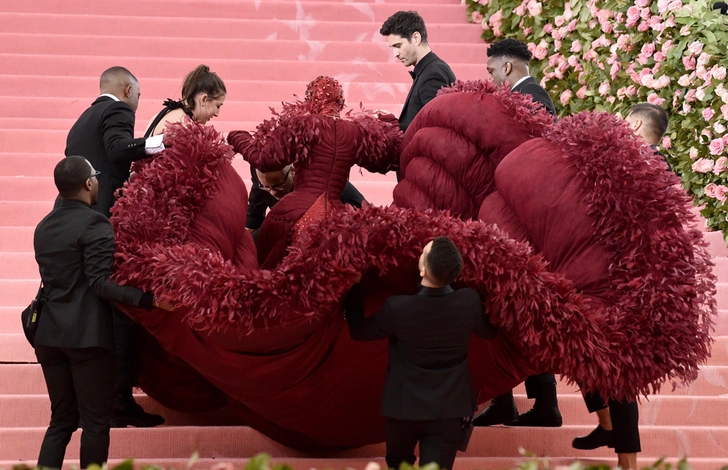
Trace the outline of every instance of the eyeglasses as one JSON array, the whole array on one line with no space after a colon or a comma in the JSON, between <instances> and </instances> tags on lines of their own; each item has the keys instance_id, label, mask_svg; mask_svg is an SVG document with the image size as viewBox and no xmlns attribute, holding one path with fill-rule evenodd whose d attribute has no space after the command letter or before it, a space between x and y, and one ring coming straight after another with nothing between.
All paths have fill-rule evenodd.
<instances>
[{"instance_id":1,"label":"eyeglasses","mask_svg":"<svg viewBox=\"0 0 728 470\"><path fill-rule=\"evenodd\" d=\"M283 182L277 185L273 186L266 186L258 182L257 185L258 188L267 192L278 192L284 190L288 180L291 170L289 169L284 176Z\"/></svg>"},{"instance_id":2,"label":"eyeglasses","mask_svg":"<svg viewBox=\"0 0 728 470\"><path fill-rule=\"evenodd\" d=\"M94 178L98 179L98 176L102 173L99 171L95 171L94 173L90 175L88 179Z\"/></svg>"}]
</instances>

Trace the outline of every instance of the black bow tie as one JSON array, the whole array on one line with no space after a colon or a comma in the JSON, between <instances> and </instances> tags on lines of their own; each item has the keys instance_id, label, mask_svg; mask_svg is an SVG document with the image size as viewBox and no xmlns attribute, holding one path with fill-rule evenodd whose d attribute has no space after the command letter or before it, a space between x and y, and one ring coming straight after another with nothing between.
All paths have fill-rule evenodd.
<instances>
[{"instance_id":1,"label":"black bow tie","mask_svg":"<svg viewBox=\"0 0 728 470\"><path fill-rule=\"evenodd\" d=\"M414 71L409 71L408 73L411 75L412 79L415 79L416 76Z\"/></svg>"}]
</instances>

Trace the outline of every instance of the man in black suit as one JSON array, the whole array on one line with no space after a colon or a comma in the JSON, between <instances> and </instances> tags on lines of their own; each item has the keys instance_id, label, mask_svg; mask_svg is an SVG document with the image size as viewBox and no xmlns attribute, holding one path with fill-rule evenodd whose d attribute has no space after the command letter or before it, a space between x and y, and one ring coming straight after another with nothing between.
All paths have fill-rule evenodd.
<instances>
[{"instance_id":1,"label":"man in black suit","mask_svg":"<svg viewBox=\"0 0 728 470\"><path fill-rule=\"evenodd\" d=\"M546 373L526 378L525 384L528 398L535 399L534 407L521 415L518 414L512 391L493 398L484 412L474 419L475 426L488 426L498 424L505 424L511 426L527 426L558 427L562 426L562 418L558 406L555 374ZM533 101L541 104L552 115L556 115L555 107L548 93L529 74L528 64L533 56L526 44L515 39L506 39L491 44L487 52L488 56L487 69L496 85L509 84L512 91L530 95Z\"/></svg>"},{"instance_id":2,"label":"man in black suit","mask_svg":"<svg viewBox=\"0 0 728 470\"><path fill-rule=\"evenodd\" d=\"M347 320L352 338L363 341L389 338L389 366L381 403L381 412L386 418L386 461L390 468L398 468L403 461L414 464L415 460L414 451L416 444L420 443L420 466L434 462L444 469L451 469L463 434L465 419L471 417L476 406L476 401L468 364L468 348L473 332L482 338L494 338L496 330L484 313L480 297L476 291L466 288L455 290L449 285L458 277L462 267L462 258L457 248L449 238L439 236L424 247L419 263L422 287L415 294L390 297L375 315L364 318L359 285L353 287L344 302Z\"/></svg>"},{"instance_id":3,"label":"man in black suit","mask_svg":"<svg viewBox=\"0 0 728 470\"><path fill-rule=\"evenodd\" d=\"M121 302L138 307L150 309L157 304L152 295L130 286L121 286L108 279L113 271L114 235L109 219L90 208L98 196L98 173L84 157L71 156L63 159L54 169L54 179L61 198L60 204L38 224L34 236L34 249L43 285L43 296L46 300L40 316L34 344L36 357L41 365L51 401L51 420L42 444L38 461L38 467L61 468L67 445L81 418L83 425L80 459L81 468L105 463L108 457L110 421L113 413L114 387L113 321L109 301ZM167 303L162 308L171 308Z\"/></svg>"},{"instance_id":4,"label":"man in black suit","mask_svg":"<svg viewBox=\"0 0 728 470\"><path fill-rule=\"evenodd\" d=\"M501 86L507 82L510 86L512 91L530 95L534 102L541 103L548 112L555 116L556 112L553 102L547 92L530 76L528 64L532 58L532 54L525 43L515 39L504 39L490 45L487 52L488 57L487 64L487 69L496 85Z\"/></svg>"},{"instance_id":5,"label":"man in black suit","mask_svg":"<svg viewBox=\"0 0 728 470\"><path fill-rule=\"evenodd\" d=\"M252 232L254 239L257 244L257 237L268 210L273 208L281 198L293 191L293 176L294 170L291 164L279 171L264 173L251 167L252 186L249 197L246 221L246 229ZM363 196L348 180L340 197L341 203L351 205L360 209L365 200Z\"/></svg>"},{"instance_id":6,"label":"man in black suit","mask_svg":"<svg viewBox=\"0 0 728 470\"><path fill-rule=\"evenodd\" d=\"M100 95L86 111L81 115L68 134L65 156L82 155L101 172L98 184L98 201L92 208L109 218L114 201L114 194L129 177L132 162L145 158L164 149L163 135L147 138L134 138L135 115L140 95L139 82L126 68L116 66L108 69L100 76ZM114 307L114 330L117 374L116 383L115 415L112 423L112 427L140 426L145 427L163 424L164 420L161 416L146 413L133 399L132 388L136 383L138 367L138 325Z\"/></svg>"},{"instance_id":7,"label":"man in black suit","mask_svg":"<svg viewBox=\"0 0 728 470\"><path fill-rule=\"evenodd\" d=\"M449 65L437 56L429 47L425 23L416 11L399 11L386 20L380 29L380 34L387 37L389 45L393 48L395 57L407 67L414 66L414 70L410 72L413 82L403 107L399 120L400 128L404 132L421 109L436 96L437 92L444 86L448 86L455 82L456 78Z\"/></svg>"}]
</instances>

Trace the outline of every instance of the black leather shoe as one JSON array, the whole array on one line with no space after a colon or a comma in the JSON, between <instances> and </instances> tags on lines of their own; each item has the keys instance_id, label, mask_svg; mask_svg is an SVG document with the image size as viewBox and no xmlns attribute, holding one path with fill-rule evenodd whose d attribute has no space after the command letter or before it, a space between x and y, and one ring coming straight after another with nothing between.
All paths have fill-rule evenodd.
<instances>
[{"instance_id":1,"label":"black leather shoe","mask_svg":"<svg viewBox=\"0 0 728 470\"><path fill-rule=\"evenodd\" d=\"M484 411L473 420L473 425L479 427L489 426L493 425L504 424L518 418L518 412L513 398L512 391L507 393L494 398L491 401Z\"/></svg>"},{"instance_id":2,"label":"black leather shoe","mask_svg":"<svg viewBox=\"0 0 728 470\"><path fill-rule=\"evenodd\" d=\"M574 438L572 442L572 447L581 450L593 450L605 446L610 448L614 448L614 440L613 431L606 430L599 425L587 435Z\"/></svg>"},{"instance_id":3,"label":"black leather shoe","mask_svg":"<svg viewBox=\"0 0 728 470\"><path fill-rule=\"evenodd\" d=\"M524 427L562 427L562 417L558 408L553 407L543 408L534 408L520 415L513 421L505 423L507 426Z\"/></svg>"},{"instance_id":4,"label":"black leather shoe","mask_svg":"<svg viewBox=\"0 0 728 470\"><path fill-rule=\"evenodd\" d=\"M110 423L112 428L125 428L129 426L142 428L158 426L165 423L165 420L162 416L145 412L143 408L135 402L126 403L124 409L116 408Z\"/></svg>"}]
</instances>

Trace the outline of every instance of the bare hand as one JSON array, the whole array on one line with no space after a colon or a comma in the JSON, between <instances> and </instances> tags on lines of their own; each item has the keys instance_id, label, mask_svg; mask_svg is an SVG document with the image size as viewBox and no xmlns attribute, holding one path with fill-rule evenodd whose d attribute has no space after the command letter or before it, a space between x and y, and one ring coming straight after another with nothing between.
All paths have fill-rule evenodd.
<instances>
[{"instance_id":1,"label":"bare hand","mask_svg":"<svg viewBox=\"0 0 728 470\"><path fill-rule=\"evenodd\" d=\"M171 312L174 311L175 308L173 304L167 301L158 299L155 295L154 304L154 306L163 310Z\"/></svg>"}]
</instances>

